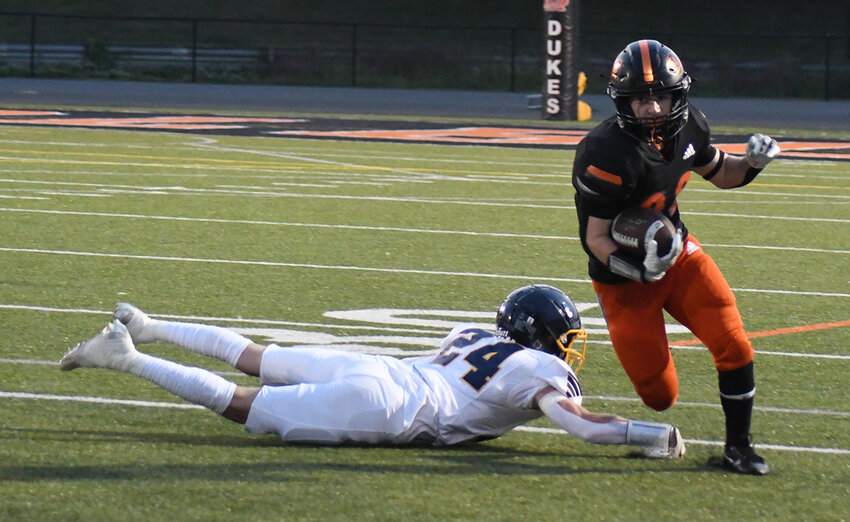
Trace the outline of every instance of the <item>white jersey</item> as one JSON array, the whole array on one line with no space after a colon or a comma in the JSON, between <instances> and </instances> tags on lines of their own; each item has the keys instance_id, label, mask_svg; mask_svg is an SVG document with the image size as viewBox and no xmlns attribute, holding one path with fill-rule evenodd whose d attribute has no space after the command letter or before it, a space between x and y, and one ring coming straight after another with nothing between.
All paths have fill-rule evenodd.
<instances>
[{"instance_id":1,"label":"white jersey","mask_svg":"<svg viewBox=\"0 0 850 522\"><path fill-rule=\"evenodd\" d=\"M526 348L510 340L468 325L459 325L443 340L439 355L405 360L425 381L433 394L437 411L434 444L454 444L465 441L497 437L516 427L541 416L541 411L533 406L535 394L548 387L554 388L578 404L582 401L581 388L573 371L567 363L552 355L536 350Z\"/></svg>"},{"instance_id":2,"label":"white jersey","mask_svg":"<svg viewBox=\"0 0 850 522\"><path fill-rule=\"evenodd\" d=\"M455 328L443 341L439 355L406 359L304 347L281 348L272 344L265 350L260 369L261 391L252 403L246 425L249 432L276 433L286 441L336 444L346 442L404 444L415 440L444 445L496 437L543 414L533 406L535 394L550 386L581 405L580 385L569 365L552 355L527 348L481 329L462 325Z\"/></svg>"}]
</instances>

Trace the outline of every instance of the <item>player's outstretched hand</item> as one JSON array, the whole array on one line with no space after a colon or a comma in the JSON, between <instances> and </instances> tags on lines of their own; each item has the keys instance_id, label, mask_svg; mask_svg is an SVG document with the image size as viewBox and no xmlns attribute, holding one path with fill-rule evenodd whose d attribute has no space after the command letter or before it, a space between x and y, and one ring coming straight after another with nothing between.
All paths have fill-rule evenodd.
<instances>
[{"instance_id":1,"label":"player's outstretched hand","mask_svg":"<svg viewBox=\"0 0 850 522\"><path fill-rule=\"evenodd\" d=\"M686 452L684 441L678 428L673 427L669 435L669 439L666 448L659 448L655 447L647 448L643 448L643 453L645 457L656 459L673 459L682 458Z\"/></svg>"},{"instance_id":2,"label":"player's outstretched hand","mask_svg":"<svg viewBox=\"0 0 850 522\"><path fill-rule=\"evenodd\" d=\"M747 144L746 159L750 166L757 169L764 169L768 163L776 157L780 152L780 148L776 140L766 135L756 133L751 136Z\"/></svg>"}]
</instances>

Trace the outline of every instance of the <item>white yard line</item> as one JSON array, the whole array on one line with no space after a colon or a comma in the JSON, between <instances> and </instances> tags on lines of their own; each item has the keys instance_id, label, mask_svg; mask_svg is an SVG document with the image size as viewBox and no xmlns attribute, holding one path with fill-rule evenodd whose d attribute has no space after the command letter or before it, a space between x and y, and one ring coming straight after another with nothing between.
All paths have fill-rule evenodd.
<instances>
[{"instance_id":1,"label":"white yard line","mask_svg":"<svg viewBox=\"0 0 850 522\"><path fill-rule=\"evenodd\" d=\"M422 234L464 235L488 237L501 237L525 239L542 239L564 241L578 241L578 236L572 236L491 232L394 227L315 223L289 222L258 220L244 220L153 215L59 210L15 208L8 208L0 207L0 212L44 214L49 215L82 216L116 218L123 218L135 220L145 219L159 221L230 224L315 228L349 230L383 231ZM736 248L810 252L819 253L842 254L850 254L850 250L843 250L804 248L792 246L716 244L702 242L704 246L716 248Z\"/></svg>"},{"instance_id":2,"label":"white yard line","mask_svg":"<svg viewBox=\"0 0 850 522\"><path fill-rule=\"evenodd\" d=\"M173 409L186 409L203 410L203 407L186 403L146 401L122 399L114 399L99 397L25 393L19 392L0 392L0 398L6 399L29 400L48 400L64 402L80 402L94 404ZM839 448L828 448L776 445L759 443L758 447L763 449L804 453L814 453L840 455L850 455L850 450ZM559 435L568 435L562 430L553 428L521 426L515 430L525 432ZM686 443L700 445L723 446L723 441L712 441L693 439L685 439Z\"/></svg>"},{"instance_id":3,"label":"white yard line","mask_svg":"<svg viewBox=\"0 0 850 522\"><path fill-rule=\"evenodd\" d=\"M23 248L0 247L0 252L28 254L53 255L154 261L236 265L297 268L401 274L459 277L469 277L529 281L542 281L576 283L590 283L588 278L569 278L539 275L503 274L434 270L370 267L346 265L326 265L310 263L296 263L273 261L242 260L150 255L119 253ZM773 294L784 294L802 296L835 297L843 298L850 297L850 293L805 291L778 289L733 288L734 291L743 292Z\"/></svg>"},{"instance_id":4,"label":"white yard line","mask_svg":"<svg viewBox=\"0 0 850 522\"><path fill-rule=\"evenodd\" d=\"M839 448L825 448L796 446L778 445L758 443L756 448L779 451L783 451L805 453L814 453L840 455L850 455L850 450ZM521 426L514 429L519 431L535 433L559 435L566 435L565 431L554 428L537 427L527 426ZM724 441L713 441L694 439L684 439L686 444L716 446L724 446Z\"/></svg>"}]
</instances>

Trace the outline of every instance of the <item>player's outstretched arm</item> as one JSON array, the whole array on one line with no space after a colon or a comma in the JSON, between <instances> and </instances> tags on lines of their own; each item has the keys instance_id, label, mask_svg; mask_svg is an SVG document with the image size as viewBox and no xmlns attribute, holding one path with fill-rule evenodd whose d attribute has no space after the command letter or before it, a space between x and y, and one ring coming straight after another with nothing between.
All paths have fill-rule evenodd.
<instances>
[{"instance_id":1,"label":"player's outstretched arm","mask_svg":"<svg viewBox=\"0 0 850 522\"><path fill-rule=\"evenodd\" d=\"M683 456L685 452L684 442L678 429L673 425L626 419L617 415L594 413L573 402L552 387L537 394L537 406L550 420L567 432L585 442L597 444L624 444L641 447L645 456L652 458L678 458Z\"/></svg>"},{"instance_id":2,"label":"player's outstretched arm","mask_svg":"<svg viewBox=\"0 0 850 522\"><path fill-rule=\"evenodd\" d=\"M776 140L764 134L756 133L751 136L748 141L745 156L728 155L721 151L717 150L714 159L705 166L695 167L693 170L718 187L724 189L735 188L747 185L774 159L778 156L781 150Z\"/></svg>"}]
</instances>

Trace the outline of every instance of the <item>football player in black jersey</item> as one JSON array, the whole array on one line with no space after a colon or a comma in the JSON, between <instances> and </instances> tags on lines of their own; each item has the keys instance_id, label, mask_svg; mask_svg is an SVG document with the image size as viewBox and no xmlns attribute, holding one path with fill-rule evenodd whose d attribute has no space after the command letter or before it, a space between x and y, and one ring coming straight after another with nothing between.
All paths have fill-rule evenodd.
<instances>
[{"instance_id":1,"label":"football player in black jersey","mask_svg":"<svg viewBox=\"0 0 850 522\"><path fill-rule=\"evenodd\" d=\"M711 257L703 251L697 239L689 234L678 213L677 194L685 187L692 170L721 189L736 188L750 183L780 151L774 139L757 133L750 137L744 157L728 155L712 146L709 127L703 114L687 101L691 81L676 53L655 40L640 40L630 44L615 58L607 90L616 105L617 114L593 129L578 146L572 176L582 245L589 257L589 272L605 316L615 352L643 402L659 412L668 408L677 400L678 381L665 330L664 310L693 332L711 352L717 369L720 398L726 418L726 444L722 460L724 467L739 473L765 475L769 466L754 451L750 441L750 425L754 393L753 350L746 333L730 287ZM647 246L645 259L637 259L618 248L609 233L613 217L629 207L648 207L666 214L679 230L669 254L659 257L653 240Z\"/></svg>"}]
</instances>

